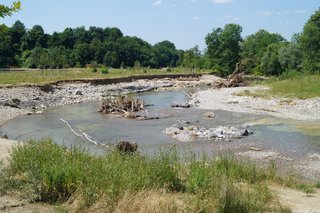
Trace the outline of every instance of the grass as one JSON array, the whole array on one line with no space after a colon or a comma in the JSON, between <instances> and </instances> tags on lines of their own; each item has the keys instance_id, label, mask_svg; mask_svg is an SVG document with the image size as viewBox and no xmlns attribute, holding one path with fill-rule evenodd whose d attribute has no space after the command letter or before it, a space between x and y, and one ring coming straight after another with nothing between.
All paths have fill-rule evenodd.
<instances>
[{"instance_id":1,"label":"grass","mask_svg":"<svg viewBox=\"0 0 320 213\"><path fill-rule=\"evenodd\" d=\"M95 71L94 73L92 69L84 69L77 68L73 69L49 70L36 70L16 72L0 72L0 85L7 84L11 85L28 84L44 84L54 82L60 80L84 79L91 78L109 78L126 77L136 75L144 75L167 74L187 74L192 73L187 69L170 69L170 72L166 70L162 69L110 69L102 68ZM197 70L197 74L206 73L210 72L207 70Z\"/></svg>"},{"instance_id":2,"label":"grass","mask_svg":"<svg viewBox=\"0 0 320 213\"><path fill-rule=\"evenodd\" d=\"M270 93L271 95L288 97L289 98L303 98L301 99L308 98L319 97L320 95L320 76L319 74L315 74L311 75L312 74L308 75L298 75L284 79L277 80L273 82L268 83L268 84L271 88Z\"/></svg>"},{"instance_id":3,"label":"grass","mask_svg":"<svg viewBox=\"0 0 320 213\"><path fill-rule=\"evenodd\" d=\"M11 154L11 159L8 165L0 170L0 192L18 191L32 201L46 202L51 204L60 205L68 201L69 207L75 211L90 212L262 212L266 211L275 212L287 212L287 209L280 206L273 195L267 187L270 182L282 184L287 183L293 187L301 184L293 181L289 182L277 177L274 164L270 164L269 168L259 168L250 162L238 161L233 155L227 155L214 160L205 158L200 160L191 155L182 157L178 155L176 151L166 152L160 152L151 156L142 156L138 154L127 155L114 151L102 156L90 156L86 151L76 148L69 150L54 143L49 139L44 139L38 142L30 141L24 145L20 145L14 148Z\"/></svg>"},{"instance_id":4,"label":"grass","mask_svg":"<svg viewBox=\"0 0 320 213\"><path fill-rule=\"evenodd\" d=\"M263 85L267 86L271 89L269 90L255 91L253 92L249 90L245 90L235 95L242 96L247 96L263 98L268 99L273 97L277 97L286 98L282 100L285 103L290 103L293 98L305 99L309 98L320 97L320 74L306 74L296 73L288 74L284 74L283 76L270 78L270 79L263 83Z\"/></svg>"}]
</instances>

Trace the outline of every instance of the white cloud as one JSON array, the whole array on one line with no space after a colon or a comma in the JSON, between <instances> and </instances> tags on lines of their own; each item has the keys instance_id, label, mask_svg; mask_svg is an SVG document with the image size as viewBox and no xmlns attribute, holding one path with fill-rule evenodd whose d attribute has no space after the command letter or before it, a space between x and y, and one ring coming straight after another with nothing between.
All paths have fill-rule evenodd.
<instances>
[{"instance_id":1,"label":"white cloud","mask_svg":"<svg viewBox=\"0 0 320 213\"><path fill-rule=\"evenodd\" d=\"M160 6L162 4L162 0L157 0L155 1L154 1L152 5L155 6Z\"/></svg>"},{"instance_id":2,"label":"white cloud","mask_svg":"<svg viewBox=\"0 0 320 213\"><path fill-rule=\"evenodd\" d=\"M271 11L265 11L259 12L259 15L268 16L275 14L276 13L272 10L273 11L269 10Z\"/></svg>"},{"instance_id":3,"label":"white cloud","mask_svg":"<svg viewBox=\"0 0 320 213\"><path fill-rule=\"evenodd\" d=\"M232 0L213 0L213 3L218 4L224 4L232 2Z\"/></svg>"},{"instance_id":4,"label":"white cloud","mask_svg":"<svg viewBox=\"0 0 320 213\"><path fill-rule=\"evenodd\" d=\"M285 12L285 13L290 14L303 14L309 12L306 10L288 10L286 11Z\"/></svg>"},{"instance_id":5,"label":"white cloud","mask_svg":"<svg viewBox=\"0 0 320 213\"><path fill-rule=\"evenodd\" d=\"M195 16L193 18L192 16L192 21L198 21L200 18L201 17Z\"/></svg>"}]
</instances>

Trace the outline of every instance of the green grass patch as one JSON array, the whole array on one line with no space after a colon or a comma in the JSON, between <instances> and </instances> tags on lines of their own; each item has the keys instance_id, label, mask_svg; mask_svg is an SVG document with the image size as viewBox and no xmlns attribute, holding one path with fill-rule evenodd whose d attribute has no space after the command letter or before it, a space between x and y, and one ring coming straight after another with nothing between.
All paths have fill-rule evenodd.
<instances>
[{"instance_id":1,"label":"green grass patch","mask_svg":"<svg viewBox=\"0 0 320 213\"><path fill-rule=\"evenodd\" d=\"M320 95L320 76L319 74L316 74L312 75L300 75L294 76L289 78L268 83L267 85L271 87L270 93L271 95L288 97L289 98L308 98L319 97Z\"/></svg>"},{"instance_id":2,"label":"green grass patch","mask_svg":"<svg viewBox=\"0 0 320 213\"><path fill-rule=\"evenodd\" d=\"M159 152L151 156L143 156L139 154L127 155L116 151L107 153L103 156L92 156L82 149L76 148L69 150L54 143L49 139L44 139L38 142L32 141L14 148L11 154L11 159L8 166L2 166L0 177L1 192L14 191L19 191L31 200L51 203L60 205L66 201L78 200L78 208L84 211L93 211L98 207L105 212L112 212L118 209L134 209L145 212L153 212L157 209L161 209L166 212L174 212L179 211L179 206L183 206L183 211L200 212L256 212L273 211L280 212L281 206L274 202L275 198L267 187L269 181L275 182L280 179L276 176L275 166L271 164L269 168L258 168L252 163L238 160L232 155L226 155L214 160L203 157L200 161L193 156L181 157L176 151L164 152Z\"/></svg>"},{"instance_id":3,"label":"green grass patch","mask_svg":"<svg viewBox=\"0 0 320 213\"><path fill-rule=\"evenodd\" d=\"M44 84L54 82L60 80L86 79L91 78L110 78L127 77L137 75L144 75L167 74L191 74L190 70L186 69L170 69L170 73L165 69L110 69L104 68L94 69L74 68L72 69L50 70L34 70L30 71L10 72L0 72L0 85L7 84L11 85L28 84ZM209 70L197 70L196 74L209 73Z\"/></svg>"},{"instance_id":4,"label":"green grass patch","mask_svg":"<svg viewBox=\"0 0 320 213\"><path fill-rule=\"evenodd\" d=\"M320 97L320 74L304 74L293 72L294 73L289 73L282 75L284 76L270 78L261 84L271 88L268 90L255 91L245 90L234 95L243 96L247 96L263 98L268 99L274 97L288 98L283 100L285 102L290 103L293 98L297 98L304 99L309 98Z\"/></svg>"}]
</instances>

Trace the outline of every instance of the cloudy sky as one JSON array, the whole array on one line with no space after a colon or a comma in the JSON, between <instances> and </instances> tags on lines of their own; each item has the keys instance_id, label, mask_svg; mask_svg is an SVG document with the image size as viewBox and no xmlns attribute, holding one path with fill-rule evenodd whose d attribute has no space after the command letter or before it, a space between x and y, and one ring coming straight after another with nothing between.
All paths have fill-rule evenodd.
<instances>
[{"instance_id":1,"label":"cloudy sky","mask_svg":"<svg viewBox=\"0 0 320 213\"><path fill-rule=\"evenodd\" d=\"M243 37L247 36L261 29L265 29L271 32L279 33L290 40L293 34L302 31L304 24L308 19L320 6L320 0L21 0L23 8L19 13L15 13L12 17L8 17L0 21L10 26L17 20L21 21L29 28L36 24L40 24L48 34L56 31L60 32L67 27L89 26L110 27L119 27L125 35L135 35L153 44L165 40L169 40L176 44L177 48L182 49L188 49L198 44L202 50L205 46L204 38L213 28L222 27L228 23L233 23L240 24L243 28ZM2 4L10 4L11 0L4 0Z\"/></svg>"}]
</instances>

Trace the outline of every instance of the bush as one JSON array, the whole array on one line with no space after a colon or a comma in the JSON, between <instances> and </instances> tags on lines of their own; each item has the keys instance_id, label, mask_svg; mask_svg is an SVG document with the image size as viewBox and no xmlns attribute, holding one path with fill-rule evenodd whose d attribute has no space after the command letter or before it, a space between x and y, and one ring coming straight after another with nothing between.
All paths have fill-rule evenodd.
<instances>
[{"instance_id":1,"label":"bush","mask_svg":"<svg viewBox=\"0 0 320 213\"><path fill-rule=\"evenodd\" d=\"M108 68L102 68L101 70L101 74L108 74L109 72Z\"/></svg>"},{"instance_id":2,"label":"bush","mask_svg":"<svg viewBox=\"0 0 320 213\"><path fill-rule=\"evenodd\" d=\"M96 67L95 67L93 68L92 69L92 73L97 73L97 71L98 71Z\"/></svg>"}]
</instances>

